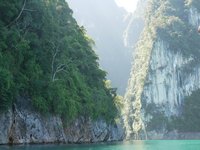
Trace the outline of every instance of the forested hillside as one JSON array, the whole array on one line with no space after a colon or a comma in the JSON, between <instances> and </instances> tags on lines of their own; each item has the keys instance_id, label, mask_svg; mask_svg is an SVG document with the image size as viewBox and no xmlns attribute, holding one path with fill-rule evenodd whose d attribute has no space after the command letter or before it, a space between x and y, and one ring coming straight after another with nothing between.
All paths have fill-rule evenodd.
<instances>
[{"instance_id":1,"label":"forested hillside","mask_svg":"<svg viewBox=\"0 0 200 150\"><path fill-rule=\"evenodd\" d=\"M48 113L58 114L67 119L73 119L80 115L95 118L101 117L107 120L111 120L116 115L117 111L114 102L115 90L106 85L106 72L100 69L97 62L98 58L92 49L94 42L87 35L84 28L78 26L75 20L72 16L72 11L64 0L9 0L4 0L0 2L0 112L5 111L12 107L17 98L24 97L38 111L45 114Z\"/></svg>"}]
</instances>

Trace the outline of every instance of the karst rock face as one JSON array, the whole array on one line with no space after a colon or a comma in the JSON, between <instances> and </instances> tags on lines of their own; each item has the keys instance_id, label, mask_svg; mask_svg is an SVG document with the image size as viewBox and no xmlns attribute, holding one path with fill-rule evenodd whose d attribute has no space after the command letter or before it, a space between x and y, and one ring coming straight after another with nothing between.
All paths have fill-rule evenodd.
<instances>
[{"instance_id":1,"label":"karst rock face","mask_svg":"<svg viewBox=\"0 0 200 150\"><path fill-rule=\"evenodd\" d=\"M127 138L138 138L137 133L142 138L148 137L149 139L180 138L177 134L175 137L175 132L168 136L167 133L169 132L165 121L170 119L173 116L180 116L182 109L182 105L186 96L190 96L192 93L200 88L200 69L198 60L199 58L198 51L200 48L195 44L194 39L198 40L198 27L199 25L200 15L198 6L187 4L177 0L173 2L169 1L162 2L162 0L158 2L152 0L147 2L147 5L143 9L147 10L144 18L145 22L145 26L138 42L137 46L134 51L134 58L128 87L125 96L126 109L124 113L124 119ZM179 5L174 13L166 9L175 7ZM186 25L188 30L185 30L178 25L179 20L184 28ZM182 35L188 35L192 32L195 32L188 37ZM183 139L188 137L186 136L182 136ZM160 12L163 16L158 16ZM187 45L192 45L195 49L191 46L187 47ZM172 35L179 34L177 37ZM165 7L166 11L161 9ZM179 36L184 37L183 40ZM177 40L176 44L173 43ZM194 40L191 40L192 36ZM195 138L199 136L195 136Z\"/></svg>"},{"instance_id":2,"label":"karst rock face","mask_svg":"<svg viewBox=\"0 0 200 150\"><path fill-rule=\"evenodd\" d=\"M78 118L72 122L68 123L66 121L62 121L61 117L54 115L44 115L36 112L32 107L25 105L21 105L24 100L26 99L20 98L21 103L20 101L13 105L13 108L6 112L0 115L0 144L14 144L37 143L88 143L108 141L118 141L123 139L124 133L123 129L118 125L112 125L107 123L102 119L98 119L97 121L93 121L89 118L81 117Z\"/></svg>"}]
</instances>

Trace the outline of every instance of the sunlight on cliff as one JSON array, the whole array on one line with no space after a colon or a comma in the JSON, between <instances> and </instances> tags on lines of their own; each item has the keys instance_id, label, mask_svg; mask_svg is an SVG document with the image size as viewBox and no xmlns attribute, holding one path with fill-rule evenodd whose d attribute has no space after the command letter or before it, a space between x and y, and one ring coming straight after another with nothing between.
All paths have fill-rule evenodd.
<instances>
[{"instance_id":1,"label":"sunlight on cliff","mask_svg":"<svg viewBox=\"0 0 200 150\"><path fill-rule=\"evenodd\" d=\"M151 55L151 51L153 46L153 42L151 36L148 32L145 31L148 29L145 29L138 44L136 48L136 52L133 65L131 72L131 76L128 83L128 87L126 93L124 97L125 101L125 108L123 112L124 126L125 126L126 134L126 138L128 139L130 138L139 139L139 132L146 132L145 130L145 126L143 120L141 109L142 108L141 97L143 90L144 85L145 83L145 79L146 79L149 66L149 63Z\"/></svg>"}]
</instances>

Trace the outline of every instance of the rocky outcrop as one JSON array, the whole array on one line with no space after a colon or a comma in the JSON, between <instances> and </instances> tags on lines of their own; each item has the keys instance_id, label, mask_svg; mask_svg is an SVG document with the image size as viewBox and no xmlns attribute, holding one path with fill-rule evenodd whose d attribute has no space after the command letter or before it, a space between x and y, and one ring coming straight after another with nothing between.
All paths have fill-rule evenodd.
<instances>
[{"instance_id":1,"label":"rocky outcrop","mask_svg":"<svg viewBox=\"0 0 200 150\"><path fill-rule=\"evenodd\" d=\"M13 105L13 108L4 113L0 115L0 144L12 144L35 143L53 143L57 142L66 143L87 143L91 142L114 141L123 140L123 130L119 125L107 124L104 120L100 119L96 121L92 121L91 119L80 117L74 121L70 123L64 124L62 120L59 116L53 115L43 115L34 111L31 107L26 105L21 102L17 104Z\"/></svg>"},{"instance_id":2,"label":"rocky outcrop","mask_svg":"<svg viewBox=\"0 0 200 150\"><path fill-rule=\"evenodd\" d=\"M149 67L149 72L145 82L145 85L143 89L143 93L142 97L144 101L148 104L153 103L158 106L159 106L160 110L164 112L164 114L168 117L175 115L178 116L181 111L181 106L183 102L185 97L191 95L193 91L194 91L200 88L200 69L199 65L195 61L193 57L187 57L183 56L180 52L176 52L170 48L168 43L161 39L158 39L154 44L154 46L152 50L151 59ZM188 20L191 25L197 29L199 24L200 17L200 13L198 12L196 8L191 7L188 12ZM147 121L150 117L145 117Z\"/></svg>"},{"instance_id":3,"label":"rocky outcrop","mask_svg":"<svg viewBox=\"0 0 200 150\"><path fill-rule=\"evenodd\" d=\"M170 48L168 43L161 39L158 39L154 44L152 51L148 75L145 81L145 85L143 91L142 97L147 106L149 104L154 104L159 109L158 111L164 114L168 119L172 116L178 116L181 114L182 106L185 97L191 95L193 91L199 90L200 86L200 69L199 65L195 62L193 57L187 57L183 56L180 52L176 52ZM168 133L164 126L161 130L155 130L148 133L148 138L153 139L200 139L199 133L179 133L174 131ZM197 29L199 23L200 15L194 7L189 9L188 19L189 23ZM147 112L146 108L142 111L147 115L143 117L147 125L149 121L152 118L151 113Z\"/></svg>"},{"instance_id":4,"label":"rocky outcrop","mask_svg":"<svg viewBox=\"0 0 200 150\"><path fill-rule=\"evenodd\" d=\"M71 143L80 143L89 142L87 143L94 142L113 141L118 141L123 139L123 131L121 127L117 125L110 125L105 122L106 121L101 120L101 119L95 122L93 122L89 119L84 119L86 118L81 117L71 124L69 127L65 128L65 132L67 136L67 141Z\"/></svg>"},{"instance_id":5,"label":"rocky outcrop","mask_svg":"<svg viewBox=\"0 0 200 150\"><path fill-rule=\"evenodd\" d=\"M195 52L193 55L185 56L182 50L176 47L179 43L175 46L171 46L171 41L167 41L167 38L163 37L156 26L151 25L151 19L149 20L145 18L148 22L143 31L137 44L138 45L135 50L134 60L132 65L131 76L129 80L129 84L125 96L126 109L124 113L124 121L127 137L136 138L148 137L148 139L168 139L174 135L174 139L186 139L188 138L195 139L200 136L197 133L193 138L190 133L180 133L176 132L176 137L174 132L168 133L167 127L172 116L178 117L182 112L183 104L185 97L191 95L192 93L200 88L200 71L199 62L195 60ZM187 6L188 10L184 17L182 23L186 25L193 30L198 29L200 18L200 14L197 9L191 6ZM148 16L153 16L152 11ZM155 30L151 30L154 26ZM150 34L155 32L155 34Z\"/></svg>"}]
</instances>

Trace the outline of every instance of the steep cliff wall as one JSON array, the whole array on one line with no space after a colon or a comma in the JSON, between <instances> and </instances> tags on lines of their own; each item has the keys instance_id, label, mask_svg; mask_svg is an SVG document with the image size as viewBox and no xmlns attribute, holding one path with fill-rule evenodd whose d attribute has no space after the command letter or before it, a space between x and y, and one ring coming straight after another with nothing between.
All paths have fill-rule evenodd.
<instances>
[{"instance_id":1,"label":"steep cliff wall","mask_svg":"<svg viewBox=\"0 0 200 150\"><path fill-rule=\"evenodd\" d=\"M171 117L176 116L181 117L183 108L183 104L186 96L192 95L192 92L198 90L200 87L200 70L199 63L197 59L199 59L198 52L200 49L200 47L196 47L198 51L193 51L193 54L189 53L186 55L181 51L177 51L175 47L169 45L172 44L164 39L158 39L154 43L152 51L151 59L149 67L149 72L145 82L146 82L143 89L142 100L144 103L143 108L146 125L149 131L154 130L154 134L150 133L149 138L158 138L156 133L161 133L160 138L165 138L164 134L168 132L175 122L171 122ZM200 15L195 7L187 7L187 22L191 29L197 30L199 23L199 19ZM193 41L189 41L186 45L192 45ZM153 108L158 110L152 110L152 104L156 107ZM194 45L194 47L199 45Z\"/></svg>"},{"instance_id":2,"label":"steep cliff wall","mask_svg":"<svg viewBox=\"0 0 200 150\"><path fill-rule=\"evenodd\" d=\"M156 1L152 0L148 2L147 16L145 17L146 23L144 33L141 37L138 43L139 47L135 51L136 54L133 63L131 75L128 88L125 97L127 108L127 113L125 118L127 133L127 137L138 137L134 135L140 135L140 138L144 138L145 131L147 130L147 137L151 139L159 139L166 138L165 134L170 130L171 124L170 126L171 117L180 117L182 110L182 106L186 96L191 95L193 91L195 91L200 88L200 78L199 55L198 55L200 48L197 42L199 38L197 32L200 16L198 12L198 9L191 5L187 5L182 1L177 0L175 1ZM152 46L145 48L145 55L138 57L144 53L144 48L139 48L145 45L149 45L152 42ZM149 40L145 40L148 34L150 36ZM139 124L136 131L135 124ZM135 67L139 64L139 67Z\"/></svg>"},{"instance_id":3,"label":"steep cliff wall","mask_svg":"<svg viewBox=\"0 0 200 150\"><path fill-rule=\"evenodd\" d=\"M88 118L80 117L72 122L68 122L64 121L57 115L53 115L51 114L47 115L43 115L35 111L32 107L27 104L21 103L26 99L21 99L18 103L14 104L12 109L9 109L7 112L0 115L0 144L13 144L36 143L87 143L109 141L115 141L122 140L124 135L122 127L115 124L110 124L106 123L103 119L98 119L97 121L93 121Z\"/></svg>"},{"instance_id":4,"label":"steep cliff wall","mask_svg":"<svg viewBox=\"0 0 200 150\"><path fill-rule=\"evenodd\" d=\"M193 58L184 58L181 53L176 53L170 50L169 45L160 39L154 43L154 47L152 50L151 61L150 61L148 77L146 79L146 83L143 90L143 99L148 103L152 103L156 104L161 105L168 116L178 114L180 105L181 105L182 101L186 95L190 95L192 91L197 90L200 86L200 81L199 77L200 69L198 66L192 69L191 71L187 72L186 67L192 62Z\"/></svg>"}]
</instances>

